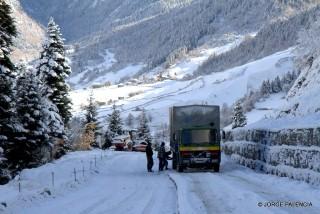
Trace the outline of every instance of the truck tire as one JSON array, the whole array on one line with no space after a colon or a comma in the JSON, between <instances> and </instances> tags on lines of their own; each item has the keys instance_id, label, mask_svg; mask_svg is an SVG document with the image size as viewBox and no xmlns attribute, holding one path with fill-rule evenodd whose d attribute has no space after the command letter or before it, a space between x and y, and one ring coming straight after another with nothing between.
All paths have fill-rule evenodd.
<instances>
[{"instance_id":1,"label":"truck tire","mask_svg":"<svg viewBox=\"0 0 320 214\"><path fill-rule=\"evenodd\" d=\"M214 172L219 172L220 168L220 164L214 164L213 167Z\"/></svg>"},{"instance_id":2,"label":"truck tire","mask_svg":"<svg viewBox=\"0 0 320 214\"><path fill-rule=\"evenodd\" d=\"M177 167L176 167L178 172L183 172L184 170L183 164L181 162L179 158L177 158Z\"/></svg>"},{"instance_id":3,"label":"truck tire","mask_svg":"<svg viewBox=\"0 0 320 214\"><path fill-rule=\"evenodd\" d=\"M178 162L177 167L178 172L183 172L184 170L183 166L180 162L179 164Z\"/></svg>"},{"instance_id":4,"label":"truck tire","mask_svg":"<svg viewBox=\"0 0 320 214\"><path fill-rule=\"evenodd\" d=\"M172 168L175 169L177 169L177 156L175 152L173 152L172 164Z\"/></svg>"}]
</instances>

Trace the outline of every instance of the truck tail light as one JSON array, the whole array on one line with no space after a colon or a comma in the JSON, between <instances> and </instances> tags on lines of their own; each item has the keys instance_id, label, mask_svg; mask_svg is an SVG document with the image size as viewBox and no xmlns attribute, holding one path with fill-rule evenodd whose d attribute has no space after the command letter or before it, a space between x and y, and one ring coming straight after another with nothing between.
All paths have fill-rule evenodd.
<instances>
[{"instance_id":1,"label":"truck tail light","mask_svg":"<svg viewBox=\"0 0 320 214\"><path fill-rule=\"evenodd\" d=\"M216 151L215 151L210 154L212 154L212 158L219 158L219 156L220 152Z\"/></svg>"},{"instance_id":2,"label":"truck tail light","mask_svg":"<svg viewBox=\"0 0 320 214\"><path fill-rule=\"evenodd\" d=\"M181 151L181 156L184 157L191 157L192 155L192 153L190 152L183 151L182 153Z\"/></svg>"}]
</instances>

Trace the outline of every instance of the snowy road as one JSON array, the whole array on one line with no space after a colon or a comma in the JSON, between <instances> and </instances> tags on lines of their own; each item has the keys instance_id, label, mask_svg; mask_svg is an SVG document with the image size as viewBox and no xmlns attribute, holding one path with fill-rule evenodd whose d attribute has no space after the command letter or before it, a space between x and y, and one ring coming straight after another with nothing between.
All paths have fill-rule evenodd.
<instances>
[{"instance_id":1,"label":"snowy road","mask_svg":"<svg viewBox=\"0 0 320 214\"><path fill-rule=\"evenodd\" d=\"M7 202L7 208L0 207L0 213L21 213L25 214L50 213L79 213L83 214L92 213L96 214L111 213L133 213L137 214L144 213L178 213L182 214L201 213L311 213L319 213L320 205L318 197L320 193L320 188L296 181L269 175L260 174L236 164L224 156L220 173L202 172L191 172L179 174L174 171L147 173L145 168L145 155L141 153L120 153L114 152L108 153L108 157L99 161L97 170L100 173L92 173L82 180L75 184L71 179L65 182L72 174L66 174L65 178L58 180L55 189L51 189L52 195L39 194L45 185L46 180L44 175L54 169L57 173L71 171L73 165L79 164L80 160L86 162L100 151L92 152L80 152L71 154L54 164L50 164L39 168L30 170L24 175L26 180L24 184L28 189L19 194L13 188L17 185L14 181L0 188L0 202ZM272 201L295 202L311 202L313 206L296 208L286 207L258 207L258 202L266 203Z\"/></svg>"},{"instance_id":2,"label":"snowy road","mask_svg":"<svg viewBox=\"0 0 320 214\"><path fill-rule=\"evenodd\" d=\"M40 213L74 213L85 214L94 213L99 214L110 213L114 214L131 213L176 213L176 194L174 185L169 179L167 175L155 173L151 174L146 174L145 159L144 154L138 153L117 153L99 165L99 173L94 175L92 179L78 186L73 190L60 193L54 198L49 198L45 200L36 200L32 203L26 203L20 206L15 206L11 213L31 214Z\"/></svg>"},{"instance_id":3,"label":"snowy road","mask_svg":"<svg viewBox=\"0 0 320 214\"><path fill-rule=\"evenodd\" d=\"M180 206L181 213L253 213L315 213L319 213L320 207L320 202L318 198L320 194L320 188L296 181L265 174L258 173L234 163L226 157L224 157L220 173L200 172L191 172L182 174L172 173L170 175L177 184L179 204L194 204L190 206ZM293 207L282 205L284 207L279 207L279 205L271 205L270 202L303 202L312 203L312 206L302 207ZM257 206L260 201L262 203L262 207ZM182 194L187 191L190 194Z\"/></svg>"}]
</instances>

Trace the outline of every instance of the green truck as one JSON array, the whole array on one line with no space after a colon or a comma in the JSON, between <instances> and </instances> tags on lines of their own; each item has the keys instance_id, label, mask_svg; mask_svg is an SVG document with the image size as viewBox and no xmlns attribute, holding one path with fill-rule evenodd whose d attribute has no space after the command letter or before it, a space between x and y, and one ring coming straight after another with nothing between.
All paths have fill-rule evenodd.
<instances>
[{"instance_id":1,"label":"green truck","mask_svg":"<svg viewBox=\"0 0 320 214\"><path fill-rule=\"evenodd\" d=\"M221 158L220 141L220 111L219 106L205 105L190 105L186 106L175 106L170 108L170 146L173 153L173 168L182 173L185 168L203 168L212 169L216 172L219 172Z\"/></svg>"}]
</instances>

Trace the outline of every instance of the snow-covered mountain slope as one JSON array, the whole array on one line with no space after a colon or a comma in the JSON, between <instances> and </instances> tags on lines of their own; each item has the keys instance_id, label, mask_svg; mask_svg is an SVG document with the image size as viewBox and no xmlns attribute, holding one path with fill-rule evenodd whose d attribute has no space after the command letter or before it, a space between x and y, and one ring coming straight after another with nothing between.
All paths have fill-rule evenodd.
<instances>
[{"instance_id":1,"label":"snow-covered mountain slope","mask_svg":"<svg viewBox=\"0 0 320 214\"><path fill-rule=\"evenodd\" d=\"M169 11L173 9L183 7L191 3L194 0L126 0L122 1L106 0L71 0L67 1L53 0L49 1L43 0L23 0L22 4L28 13L29 13L43 24L45 25L50 16L54 16L56 20L61 26L67 39L70 40L79 39L95 32L107 29L110 27L115 27L118 29L125 28L153 18L161 14Z\"/></svg>"},{"instance_id":2,"label":"snow-covered mountain slope","mask_svg":"<svg viewBox=\"0 0 320 214\"><path fill-rule=\"evenodd\" d=\"M13 50L12 57L14 61L18 62L22 60L26 61L30 61L35 59L39 57L39 52L41 49L42 43L44 39L45 35L44 29L37 22L27 15L21 6L20 1L16 0L6 0L12 7L14 17L17 25L18 35L14 42L14 46Z\"/></svg>"},{"instance_id":3,"label":"snow-covered mountain slope","mask_svg":"<svg viewBox=\"0 0 320 214\"><path fill-rule=\"evenodd\" d=\"M173 105L203 104L204 103L222 105L224 102L230 105L240 98L250 90L259 88L264 80L269 79L273 79L277 76L281 76L293 70L293 56L292 49L275 54L257 61L240 66L226 71L203 76L190 80L185 80L165 79L161 81L156 81L152 83L136 83L130 82L123 84L92 89L95 98L101 105L99 111L99 116L101 121L105 122L106 114L110 112L113 101L121 108L123 118L130 112L137 116L140 112L134 111L138 108L144 108L154 117L152 126L157 127L164 123L168 123L168 108ZM81 112L82 107L87 104L87 99L92 90L84 89L78 89L71 92L75 112ZM260 117L265 117L262 113ZM270 114L271 109L267 114Z\"/></svg>"},{"instance_id":4,"label":"snow-covered mountain slope","mask_svg":"<svg viewBox=\"0 0 320 214\"><path fill-rule=\"evenodd\" d=\"M320 99L318 99L320 91L320 75L319 71L320 61L320 57L317 57L313 62L311 66L307 64L302 71L294 86L288 96L289 104L290 105L286 108L292 110L288 113L292 115L301 116L311 114L320 114Z\"/></svg>"},{"instance_id":5,"label":"snow-covered mountain slope","mask_svg":"<svg viewBox=\"0 0 320 214\"><path fill-rule=\"evenodd\" d=\"M75 47L75 52L73 56L73 70L75 76L83 72L86 68L104 63L106 50L114 54L116 62L110 69L97 69L89 75L92 80L108 73L125 69L128 66L147 65L140 69L139 73L149 72L153 68L168 61L170 54L186 49L190 51L204 44L209 44L212 48L226 44L217 44L225 34L233 33L240 36L252 32L257 32L265 25L273 21L294 16L302 11L309 9L319 4L319 0L304 1L300 0L291 1L269 0L254 0L250 1L238 0L160 0L144 1L138 0L114 1L110 0L98 1L85 0L81 1L67 1L25 0L21 2L25 10L33 17L45 25L49 16L54 16L62 28L62 32ZM288 45L282 49L269 50L263 57L288 48ZM249 62L253 57L247 57L245 63ZM241 64L233 62L236 67ZM257 52L264 53L264 49ZM261 47L270 47L266 45Z\"/></svg>"},{"instance_id":6,"label":"snow-covered mountain slope","mask_svg":"<svg viewBox=\"0 0 320 214\"><path fill-rule=\"evenodd\" d=\"M298 41L299 45L294 49L297 56L295 64L296 69L300 71L300 74L292 88L288 93L286 97L287 102L282 107L277 117L261 121L246 128L261 128L277 130L282 129L314 128L319 126L320 110L320 101L319 97L320 85L320 76L319 72L320 60L320 48L319 43L320 21L317 20L304 30L300 32Z\"/></svg>"},{"instance_id":7,"label":"snow-covered mountain slope","mask_svg":"<svg viewBox=\"0 0 320 214\"><path fill-rule=\"evenodd\" d=\"M213 55L218 55L228 51L240 44L244 37L240 35L235 35L225 35L223 39L218 43L226 45L210 47L209 45L201 46L188 53L185 53L175 59L169 64L159 66L146 73L144 73L141 77L140 72L147 65L139 64L128 65L122 69L111 72L117 61L114 54L107 50L103 56L104 60L103 63L86 66L82 72L72 76L69 80L69 82L73 88L77 89L99 86L117 83L135 77L140 77L140 79L154 79L157 75L162 77L180 79L191 78L200 66Z\"/></svg>"}]
</instances>

